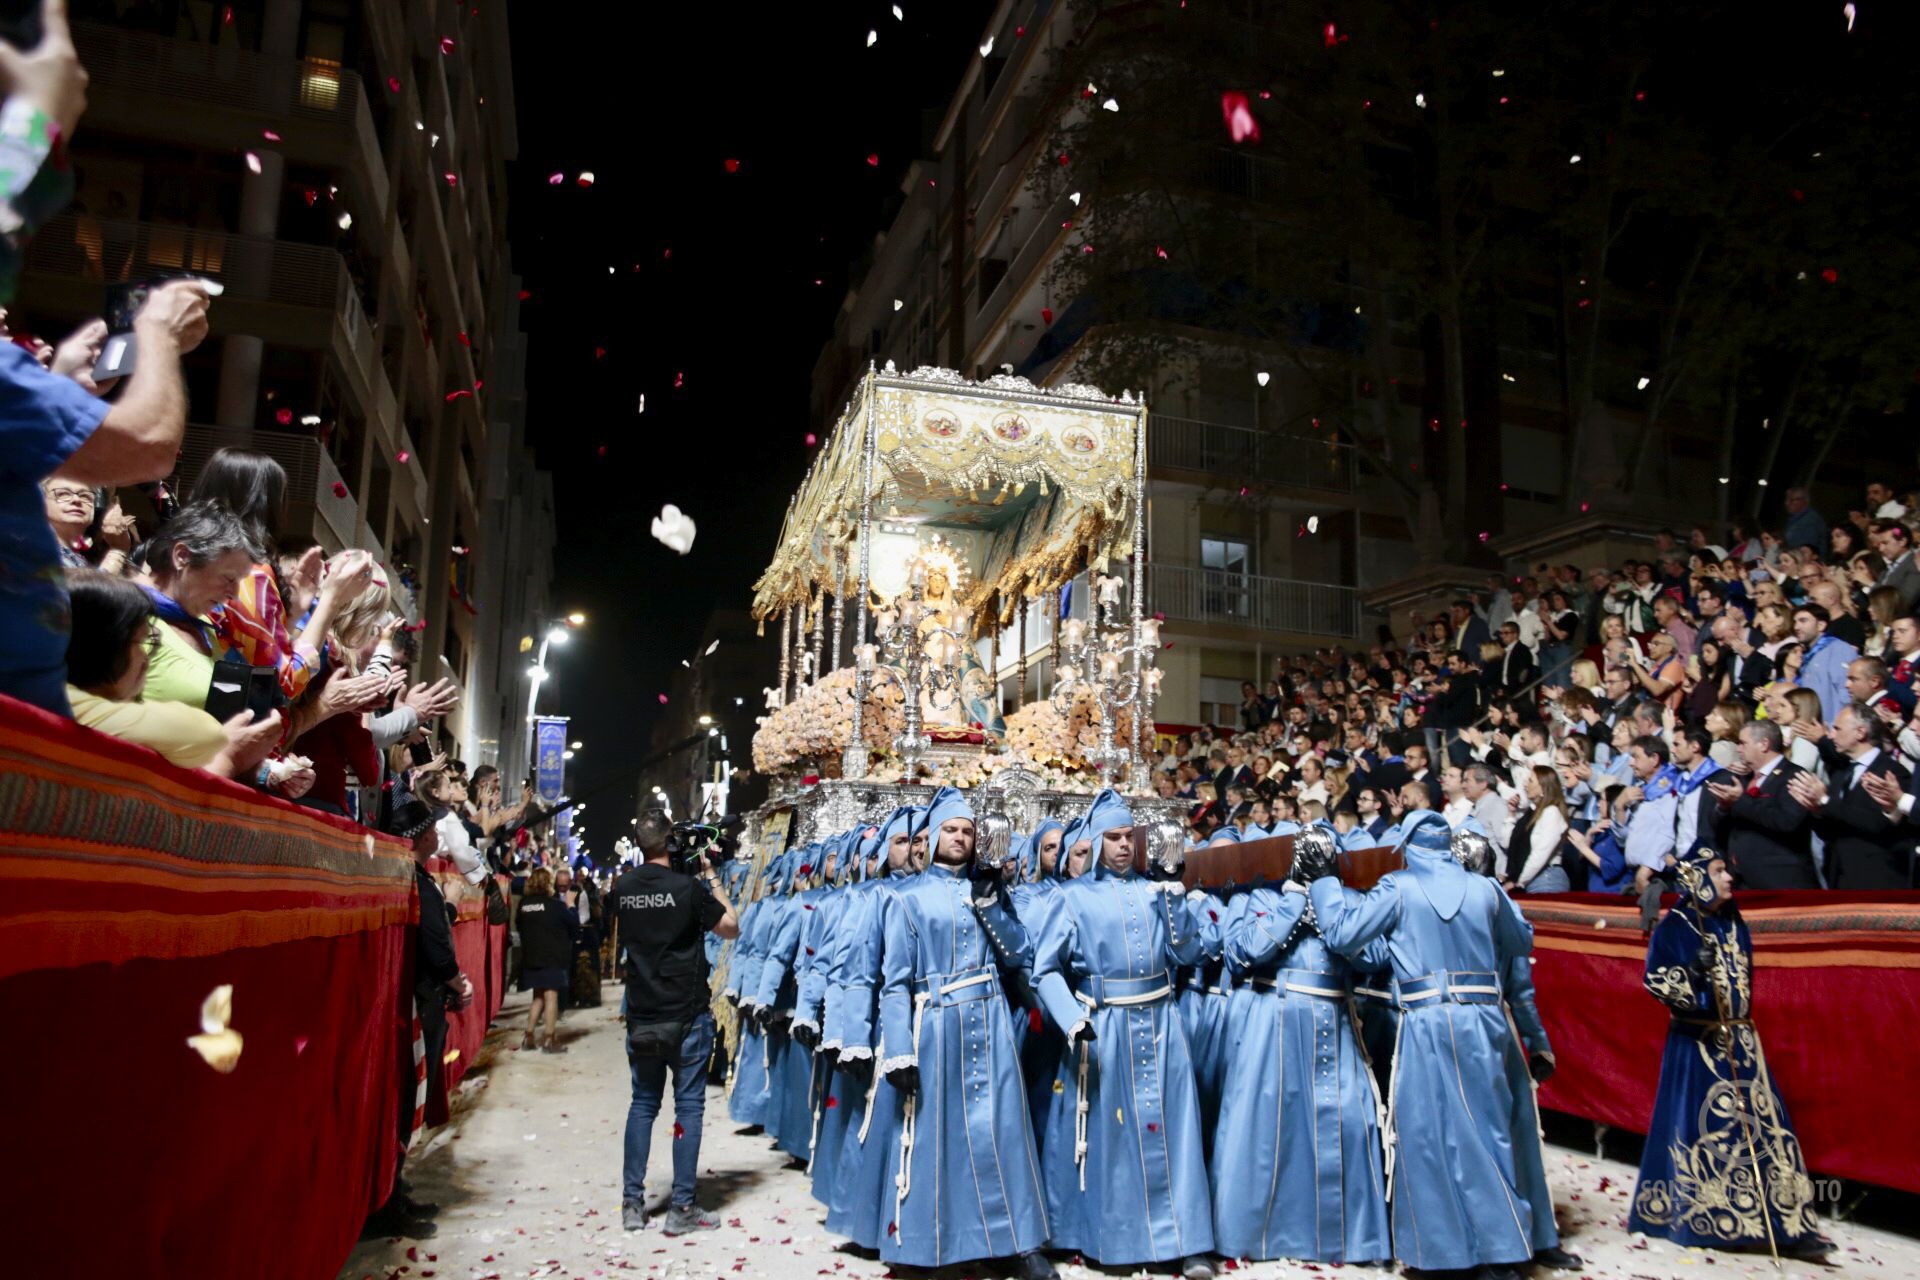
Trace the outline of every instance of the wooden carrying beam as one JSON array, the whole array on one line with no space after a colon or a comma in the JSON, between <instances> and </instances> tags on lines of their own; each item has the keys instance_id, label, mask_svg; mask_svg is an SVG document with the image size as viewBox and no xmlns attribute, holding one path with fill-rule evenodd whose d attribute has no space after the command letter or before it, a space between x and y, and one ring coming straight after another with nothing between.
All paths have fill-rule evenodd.
<instances>
[{"instance_id":1,"label":"wooden carrying beam","mask_svg":"<svg viewBox=\"0 0 1920 1280\"><path fill-rule=\"evenodd\" d=\"M1183 880L1189 887L1216 889L1249 885L1259 880L1278 885L1289 877L1293 864L1293 836L1280 836L1211 846L1187 852ZM1346 886L1363 891L1370 890L1385 874L1405 867L1404 855L1392 847L1376 847L1339 853L1339 877Z\"/></svg>"}]
</instances>

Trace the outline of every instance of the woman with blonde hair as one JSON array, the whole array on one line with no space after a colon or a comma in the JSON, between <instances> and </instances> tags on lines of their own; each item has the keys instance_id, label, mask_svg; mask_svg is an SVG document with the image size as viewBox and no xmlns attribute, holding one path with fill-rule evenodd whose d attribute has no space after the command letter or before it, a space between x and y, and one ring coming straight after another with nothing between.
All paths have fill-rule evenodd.
<instances>
[{"instance_id":1,"label":"woman with blonde hair","mask_svg":"<svg viewBox=\"0 0 1920 1280\"><path fill-rule=\"evenodd\" d=\"M516 914L515 930L519 934L522 951L522 985L533 993L527 1026L520 1047L524 1050L534 1049L536 1026L544 1015L545 1035L542 1050L551 1054L568 1051L555 1040L559 993L569 987L575 940L579 927L574 913L556 896L554 873L545 866L534 868L527 880L524 896Z\"/></svg>"},{"instance_id":2,"label":"woman with blonde hair","mask_svg":"<svg viewBox=\"0 0 1920 1280\"><path fill-rule=\"evenodd\" d=\"M1598 666L1592 660L1585 658L1578 658L1571 663L1568 670L1568 687L1584 689L1597 699L1603 696L1603 684Z\"/></svg>"},{"instance_id":3,"label":"woman with blonde hair","mask_svg":"<svg viewBox=\"0 0 1920 1280\"><path fill-rule=\"evenodd\" d=\"M1862 653L1871 656L1883 657L1887 655L1891 624L1906 612L1903 598L1897 588L1882 586L1870 589L1867 594L1868 626Z\"/></svg>"}]
</instances>

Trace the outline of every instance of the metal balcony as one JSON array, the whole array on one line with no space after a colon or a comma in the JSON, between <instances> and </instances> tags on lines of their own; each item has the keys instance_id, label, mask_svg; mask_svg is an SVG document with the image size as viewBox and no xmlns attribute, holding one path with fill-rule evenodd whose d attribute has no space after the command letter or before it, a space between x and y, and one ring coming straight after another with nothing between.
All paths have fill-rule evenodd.
<instances>
[{"instance_id":1,"label":"metal balcony","mask_svg":"<svg viewBox=\"0 0 1920 1280\"><path fill-rule=\"evenodd\" d=\"M350 546L364 546L384 555L360 530L359 508L352 492L341 498L332 487L343 479L332 459L316 438L306 434L191 424L187 425L176 472L178 491L190 496L193 482L214 452L222 448L242 449L273 457L287 473L286 529L308 533L332 549Z\"/></svg>"},{"instance_id":2,"label":"metal balcony","mask_svg":"<svg viewBox=\"0 0 1920 1280\"><path fill-rule=\"evenodd\" d=\"M260 139L250 145L280 150L293 159L344 168L364 201L352 210L358 219L373 223L384 212L388 194L386 173L360 75L326 59L284 57L85 22L73 23L76 46L91 79L86 127L223 149L234 147L236 139ZM272 144L261 136L269 128L282 139Z\"/></svg>"},{"instance_id":3,"label":"metal balcony","mask_svg":"<svg viewBox=\"0 0 1920 1280\"><path fill-rule=\"evenodd\" d=\"M1314 437L1265 432L1239 426L1154 413L1149 422L1149 461L1151 466L1202 473L1239 484L1253 483L1345 493L1354 491L1356 480L1355 451L1351 445Z\"/></svg>"},{"instance_id":4,"label":"metal balcony","mask_svg":"<svg viewBox=\"0 0 1920 1280\"><path fill-rule=\"evenodd\" d=\"M96 218L86 214L65 213L49 222L31 241L22 275L98 283L102 291L108 282L135 280L168 270L204 274L226 287L220 303L262 302L323 311L329 319L344 309L353 287L342 255L329 248L205 228Z\"/></svg>"},{"instance_id":5,"label":"metal balcony","mask_svg":"<svg viewBox=\"0 0 1920 1280\"><path fill-rule=\"evenodd\" d=\"M1294 580L1191 567L1153 564L1149 565L1152 608L1169 619L1259 630L1351 638L1359 633L1360 605L1356 587Z\"/></svg>"}]
</instances>

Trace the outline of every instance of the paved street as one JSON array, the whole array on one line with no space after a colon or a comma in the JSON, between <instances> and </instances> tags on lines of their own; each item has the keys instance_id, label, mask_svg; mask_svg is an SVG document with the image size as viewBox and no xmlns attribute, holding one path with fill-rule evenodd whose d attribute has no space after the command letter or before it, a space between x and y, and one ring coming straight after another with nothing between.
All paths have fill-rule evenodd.
<instances>
[{"instance_id":1,"label":"paved street","mask_svg":"<svg viewBox=\"0 0 1920 1280\"><path fill-rule=\"evenodd\" d=\"M627 1234L620 1226L619 1175L628 1083L620 1028L612 1013L618 991L609 986L609 1007L566 1014L562 1033L572 1052L555 1056L516 1050L527 997L513 993L479 1065L464 1087L451 1124L416 1140L409 1167L417 1198L441 1203L438 1237L420 1242L381 1240L360 1245L340 1273L342 1280L581 1278L642 1274L668 1280L886 1276L890 1270L823 1231L823 1209L809 1197L802 1174L763 1137L742 1135L726 1115L723 1094L712 1091L703 1150L701 1199L727 1223L716 1232L670 1240L655 1230ZM1554 1185L1568 1247L1586 1256L1589 1276L1627 1280L1668 1277L1702 1279L1776 1275L1766 1258L1693 1252L1628 1237L1623 1226L1634 1177L1632 1166L1554 1146ZM1841 1246L1830 1269L1789 1263L1785 1276L1920 1280L1920 1241L1840 1222L1826 1228ZM670 1178L671 1116L664 1116L656 1129L649 1184L655 1212L663 1207ZM1236 1267L1235 1280L1320 1275L1351 1269L1272 1263ZM951 1280L982 1280L982 1267L951 1267ZM1062 1274L1087 1277L1089 1269L1066 1263Z\"/></svg>"}]
</instances>

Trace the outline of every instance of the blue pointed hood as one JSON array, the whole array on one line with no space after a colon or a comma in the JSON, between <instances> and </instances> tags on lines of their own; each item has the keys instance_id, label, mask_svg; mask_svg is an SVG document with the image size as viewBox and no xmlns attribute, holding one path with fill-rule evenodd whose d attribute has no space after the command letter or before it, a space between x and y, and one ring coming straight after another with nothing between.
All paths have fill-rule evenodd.
<instances>
[{"instance_id":1,"label":"blue pointed hood","mask_svg":"<svg viewBox=\"0 0 1920 1280\"><path fill-rule=\"evenodd\" d=\"M1048 818L1042 820L1025 839L1026 843L1025 859L1022 864L1022 878L1028 880L1037 879L1041 874L1038 860L1041 846L1046 835L1056 831L1063 833L1062 853L1064 853L1064 834L1068 825L1056 819ZM1054 875L1060 875L1060 864L1057 859Z\"/></svg>"},{"instance_id":2,"label":"blue pointed hood","mask_svg":"<svg viewBox=\"0 0 1920 1280\"><path fill-rule=\"evenodd\" d=\"M1096 877L1114 874L1105 869L1100 853L1104 835L1110 830L1134 826L1134 816L1117 792L1109 787L1096 795L1085 817L1078 838L1092 841L1091 868Z\"/></svg>"},{"instance_id":3,"label":"blue pointed hood","mask_svg":"<svg viewBox=\"0 0 1920 1280\"><path fill-rule=\"evenodd\" d=\"M1443 920L1451 920L1458 912L1473 876L1458 864L1451 853L1451 829L1441 814L1424 810L1404 831L1401 849L1406 859L1408 872L1418 877L1421 887Z\"/></svg>"},{"instance_id":4,"label":"blue pointed hood","mask_svg":"<svg viewBox=\"0 0 1920 1280\"><path fill-rule=\"evenodd\" d=\"M866 879L874 869L872 865L876 857L885 855L882 832L885 820L878 823L870 823L857 828L853 834L854 864L851 870L852 882L857 883Z\"/></svg>"},{"instance_id":5,"label":"blue pointed hood","mask_svg":"<svg viewBox=\"0 0 1920 1280\"><path fill-rule=\"evenodd\" d=\"M952 786L942 786L934 794L913 827L914 834L927 833L930 847L935 836L944 822L954 819L964 819L970 822L975 821L975 814L962 792Z\"/></svg>"},{"instance_id":6,"label":"blue pointed hood","mask_svg":"<svg viewBox=\"0 0 1920 1280\"><path fill-rule=\"evenodd\" d=\"M1011 859L1016 869L1015 876L1016 883L1026 883L1034 878L1037 860L1037 845L1032 836L1022 833L1014 835L1011 844Z\"/></svg>"}]
</instances>

